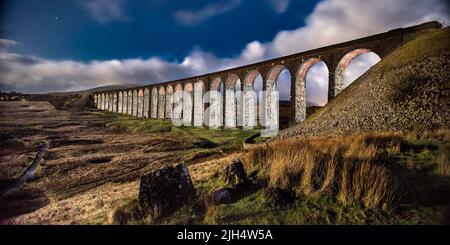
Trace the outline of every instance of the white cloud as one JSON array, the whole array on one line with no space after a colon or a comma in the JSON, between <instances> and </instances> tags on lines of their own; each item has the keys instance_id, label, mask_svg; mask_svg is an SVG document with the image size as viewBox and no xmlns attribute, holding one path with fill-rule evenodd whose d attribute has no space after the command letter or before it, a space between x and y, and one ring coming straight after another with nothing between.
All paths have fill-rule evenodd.
<instances>
[{"instance_id":1,"label":"white cloud","mask_svg":"<svg viewBox=\"0 0 450 245\"><path fill-rule=\"evenodd\" d=\"M200 9L196 10L179 10L174 13L174 17L177 22L182 25L188 26L192 26L211 18L227 12L239 6L242 0L230 0L225 2L223 1L216 3L209 4Z\"/></svg>"},{"instance_id":2,"label":"white cloud","mask_svg":"<svg viewBox=\"0 0 450 245\"><path fill-rule=\"evenodd\" d=\"M254 41L247 44L240 54L235 57L222 58L196 48L180 62L169 62L157 57L152 57L148 59L135 59L83 62L69 61L58 61L0 51L0 89L27 92L67 91L85 89L110 84L145 84L158 83L233 67L306 50L381 32L394 28L417 24L431 20L439 20L449 23L448 10L445 1L433 0L428 1L414 0L400 0L396 1L386 0L370 1L348 0L324 0L315 7L314 11L307 17L306 26L292 30L282 31L277 34L271 42L265 43ZM312 103L323 104L326 100L326 91L328 86L327 69L324 65L315 65L307 75L307 100ZM353 79L375 61L361 58L355 60L345 74L349 81ZM286 91L285 87L279 90Z\"/></svg>"},{"instance_id":3,"label":"white cloud","mask_svg":"<svg viewBox=\"0 0 450 245\"><path fill-rule=\"evenodd\" d=\"M125 21L130 19L124 10L124 5L127 0L85 0L80 3L91 15L93 19L102 24L106 24L118 20Z\"/></svg>"},{"instance_id":4,"label":"white cloud","mask_svg":"<svg viewBox=\"0 0 450 245\"><path fill-rule=\"evenodd\" d=\"M290 0L266 0L274 9L277 13L282 13L286 11L289 5Z\"/></svg>"},{"instance_id":5,"label":"white cloud","mask_svg":"<svg viewBox=\"0 0 450 245\"><path fill-rule=\"evenodd\" d=\"M18 45L18 42L14 41L15 40L5 39L0 39L0 51L5 50L10 47L13 46Z\"/></svg>"}]
</instances>

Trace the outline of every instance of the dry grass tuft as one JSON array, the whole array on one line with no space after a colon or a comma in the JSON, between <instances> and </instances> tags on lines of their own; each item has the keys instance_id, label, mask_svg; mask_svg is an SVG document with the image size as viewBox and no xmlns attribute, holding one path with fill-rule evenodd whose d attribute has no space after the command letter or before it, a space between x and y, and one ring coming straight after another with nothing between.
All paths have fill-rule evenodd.
<instances>
[{"instance_id":1,"label":"dry grass tuft","mask_svg":"<svg viewBox=\"0 0 450 245\"><path fill-rule=\"evenodd\" d=\"M300 139L277 141L249 149L246 154L244 160L246 164L265 172L270 186L286 189L293 189L298 193L306 196L323 194L328 193L344 204L360 203L367 207L376 207L386 205L392 205L397 196L398 184L394 174L384 162L382 157L385 152L379 149L393 148L395 152L400 148L401 138L397 133L376 134L365 134L345 137Z\"/></svg>"},{"instance_id":2,"label":"dry grass tuft","mask_svg":"<svg viewBox=\"0 0 450 245\"><path fill-rule=\"evenodd\" d=\"M217 225L221 224L222 223L221 221L220 208L212 202L213 201L205 197L205 201L204 201L206 208L205 216L204 217L204 221L206 224Z\"/></svg>"},{"instance_id":3,"label":"dry grass tuft","mask_svg":"<svg viewBox=\"0 0 450 245\"><path fill-rule=\"evenodd\" d=\"M435 160L436 165L438 166L438 170L440 174L445 175L450 175L450 166L448 162L448 156L447 156L444 153Z\"/></svg>"},{"instance_id":4,"label":"dry grass tuft","mask_svg":"<svg viewBox=\"0 0 450 245\"><path fill-rule=\"evenodd\" d=\"M119 225L130 224L138 222L142 222L145 219L147 219L147 215L143 215L144 213L139 204L137 200L138 199L130 199L132 200L128 200L124 201L119 205L112 209L111 210L108 216L108 220L109 224Z\"/></svg>"}]
</instances>

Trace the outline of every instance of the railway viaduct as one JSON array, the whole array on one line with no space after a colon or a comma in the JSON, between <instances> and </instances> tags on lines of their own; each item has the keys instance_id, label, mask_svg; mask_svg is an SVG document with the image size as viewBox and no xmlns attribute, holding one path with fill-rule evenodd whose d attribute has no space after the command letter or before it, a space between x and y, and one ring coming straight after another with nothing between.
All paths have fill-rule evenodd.
<instances>
[{"instance_id":1,"label":"railway viaduct","mask_svg":"<svg viewBox=\"0 0 450 245\"><path fill-rule=\"evenodd\" d=\"M252 104L250 100L255 98L244 96L241 109L236 105L236 93L235 84L238 79L242 82L239 91L253 91L255 78L260 74L263 81L263 91L277 91L277 79L282 70L287 69L291 75L290 125L299 123L306 119L306 75L309 69L317 62L322 61L327 65L329 72L329 81L328 102L342 91L344 82L344 71L351 61L359 55L369 52L374 52L382 59L404 44L425 33L443 26L437 22L428 22L419 25L397 29L367 37L290 55L243 66L188 78L131 88L98 92L93 94L94 103L98 109L130 115L135 117L168 119L173 118L181 119L184 124L200 127L204 126L204 116L209 120L209 128L234 128L241 124L245 130L255 125L257 110ZM271 124L278 124L278 100L268 97L260 107L265 111L267 117L276 118ZM209 104L204 103L203 96L207 91L219 91L220 86L224 87L223 91L224 95L222 103L212 103L214 98L210 99ZM178 91L186 91L189 98L175 98L174 93ZM204 115L204 109L209 106L210 115ZM241 115L242 124L237 123ZM268 128L272 125L264 125ZM220 113L224 117L219 117Z\"/></svg>"}]
</instances>

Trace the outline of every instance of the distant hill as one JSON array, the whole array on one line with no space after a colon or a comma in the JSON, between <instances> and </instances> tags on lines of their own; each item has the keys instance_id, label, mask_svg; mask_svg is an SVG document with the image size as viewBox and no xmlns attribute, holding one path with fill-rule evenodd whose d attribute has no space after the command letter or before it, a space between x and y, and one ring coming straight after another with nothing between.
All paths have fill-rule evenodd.
<instances>
[{"instance_id":1,"label":"distant hill","mask_svg":"<svg viewBox=\"0 0 450 245\"><path fill-rule=\"evenodd\" d=\"M108 85L94 88L82 91L79 92L86 92L90 93L94 92L98 92L111 90L124 89L133 87L137 87L141 85L131 84L117 84L115 85Z\"/></svg>"},{"instance_id":2,"label":"distant hill","mask_svg":"<svg viewBox=\"0 0 450 245\"><path fill-rule=\"evenodd\" d=\"M343 135L364 132L427 130L434 130L440 128L450 128L450 41L450 30L446 28L429 33L410 42L389 55L354 82L340 94L302 123L281 132L278 138Z\"/></svg>"},{"instance_id":3,"label":"distant hill","mask_svg":"<svg viewBox=\"0 0 450 245\"><path fill-rule=\"evenodd\" d=\"M107 85L93 88L86 90L79 91L61 92L51 92L47 94L52 95L61 95L80 94L89 93L105 91L111 90L122 89L141 86L140 85L132 84L114 84L112 85Z\"/></svg>"}]
</instances>

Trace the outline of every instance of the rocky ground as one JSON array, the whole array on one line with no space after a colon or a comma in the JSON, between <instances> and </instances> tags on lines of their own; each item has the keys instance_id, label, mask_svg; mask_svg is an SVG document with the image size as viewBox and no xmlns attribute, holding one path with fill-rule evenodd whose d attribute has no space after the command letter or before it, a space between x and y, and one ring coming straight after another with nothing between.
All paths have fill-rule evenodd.
<instances>
[{"instance_id":1,"label":"rocky ground","mask_svg":"<svg viewBox=\"0 0 450 245\"><path fill-rule=\"evenodd\" d=\"M438 30L418 38L392 53L372 68L365 74L354 82L340 94L303 123L282 132L279 138L344 135L365 132L403 131L407 132L413 130L435 130L442 127L450 128L450 41L450 29Z\"/></svg>"},{"instance_id":2,"label":"rocky ground","mask_svg":"<svg viewBox=\"0 0 450 245\"><path fill-rule=\"evenodd\" d=\"M211 147L193 137L176 136L172 133L157 133L131 132L117 125L105 126L117 115L95 111L69 110L57 110L47 102L38 102L20 101L18 102L0 102L1 129L0 170L0 188L2 195L0 202L0 219L5 223L104 223L109 209L121 200L134 197L138 192L138 177L152 170L167 164L172 164L185 160L192 163L199 160L192 157L192 151ZM8 191L12 183L22 175L31 164L39 148L40 142L46 142L48 146L35 177L16 190ZM191 168L198 169L199 176L209 175L208 170L211 161L203 164L201 168L191 163ZM197 178L194 170L193 179Z\"/></svg>"}]
</instances>

